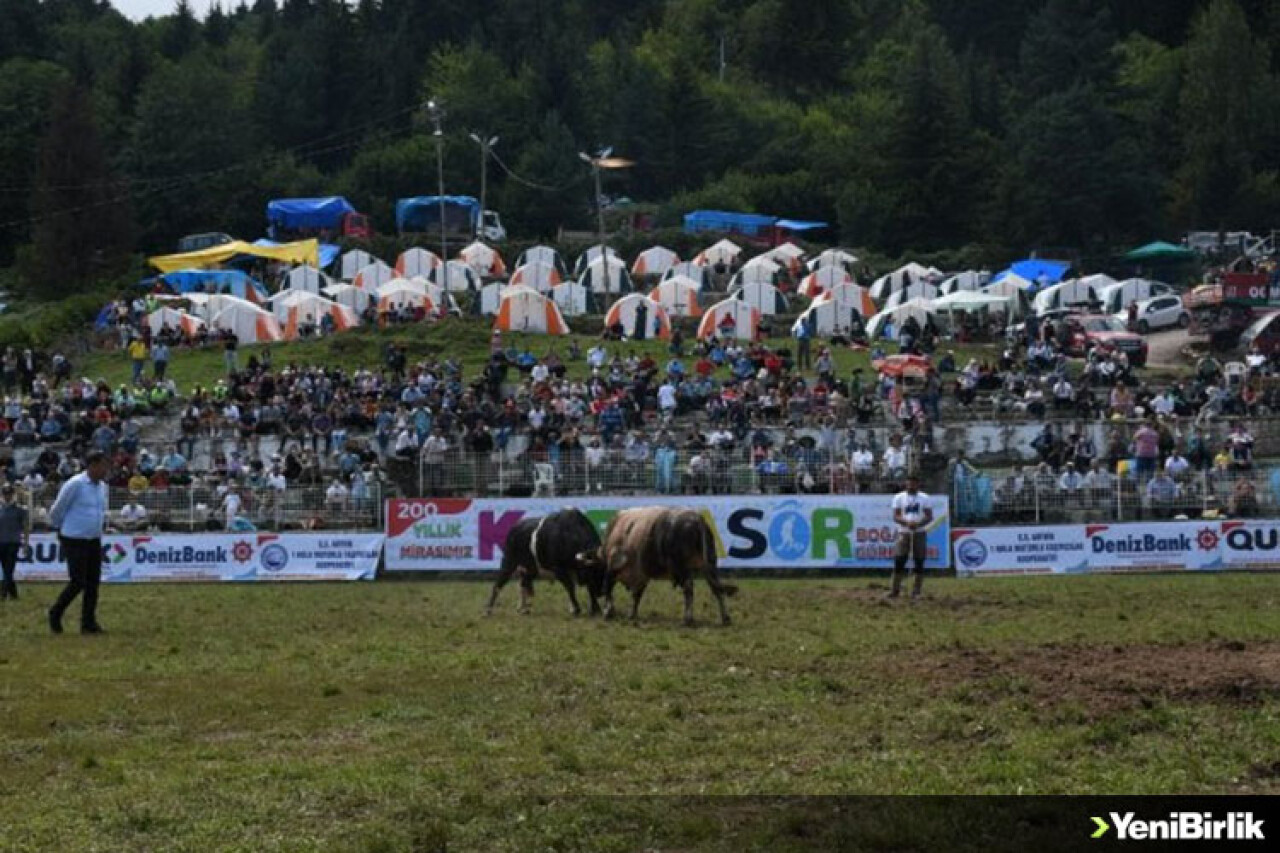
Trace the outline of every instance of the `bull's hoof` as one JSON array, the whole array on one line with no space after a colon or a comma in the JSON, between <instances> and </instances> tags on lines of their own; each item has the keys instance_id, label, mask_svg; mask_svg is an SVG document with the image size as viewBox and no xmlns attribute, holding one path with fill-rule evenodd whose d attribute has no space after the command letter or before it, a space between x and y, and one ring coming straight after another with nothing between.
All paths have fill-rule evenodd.
<instances>
[{"instance_id":1,"label":"bull's hoof","mask_svg":"<svg viewBox=\"0 0 1280 853\"><path fill-rule=\"evenodd\" d=\"M726 614L721 620L722 626L730 626L732 623L732 619Z\"/></svg>"},{"instance_id":2,"label":"bull's hoof","mask_svg":"<svg viewBox=\"0 0 1280 853\"><path fill-rule=\"evenodd\" d=\"M527 607L522 607L517 610L520 615L531 615L531 608Z\"/></svg>"},{"instance_id":3,"label":"bull's hoof","mask_svg":"<svg viewBox=\"0 0 1280 853\"><path fill-rule=\"evenodd\" d=\"M581 617L582 613L580 609L571 608L569 611L570 616L574 618Z\"/></svg>"}]
</instances>

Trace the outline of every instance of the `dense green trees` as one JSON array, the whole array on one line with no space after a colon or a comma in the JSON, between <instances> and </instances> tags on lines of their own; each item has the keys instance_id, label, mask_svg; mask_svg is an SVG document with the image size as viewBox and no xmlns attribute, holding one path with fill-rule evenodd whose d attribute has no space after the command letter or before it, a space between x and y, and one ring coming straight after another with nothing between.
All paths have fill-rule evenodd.
<instances>
[{"instance_id":1,"label":"dense green trees","mask_svg":"<svg viewBox=\"0 0 1280 853\"><path fill-rule=\"evenodd\" d=\"M1050 247L1099 263L1135 241L1194 228L1280 227L1280 6L1260 0L751 0L256 0L224 4L199 19L185 0L163 19L129 23L102 0L0 0L0 266L22 263L36 293L59 264L77 281L102 273L125 251L168 252L183 233L215 229L253 238L263 230L263 204L276 194L343 192L389 232L396 197L435 192L435 147L420 107L429 96L445 103L445 183L450 192L478 193L480 153L467 134L499 135L498 160L489 162L489 202L525 237L593 223L592 183L576 152L609 144L637 166L606 175L605 192L659 204L666 225L694 206L721 206L833 221L837 240L893 255L967 249L999 262L1011 253Z\"/></svg>"}]
</instances>

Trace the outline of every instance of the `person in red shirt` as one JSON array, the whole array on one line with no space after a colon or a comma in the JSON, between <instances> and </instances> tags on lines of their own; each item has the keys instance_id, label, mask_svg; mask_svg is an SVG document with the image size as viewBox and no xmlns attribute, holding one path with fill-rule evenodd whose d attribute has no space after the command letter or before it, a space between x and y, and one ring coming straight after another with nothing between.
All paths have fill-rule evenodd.
<instances>
[{"instance_id":1,"label":"person in red shirt","mask_svg":"<svg viewBox=\"0 0 1280 853\"><path fill-rule=\"evenodd\" d=\"M700 377L704 378L710 376L715 371L715 366L707 356L703 355L695 364L695 373Z\"/></svg>"}]
</instances>

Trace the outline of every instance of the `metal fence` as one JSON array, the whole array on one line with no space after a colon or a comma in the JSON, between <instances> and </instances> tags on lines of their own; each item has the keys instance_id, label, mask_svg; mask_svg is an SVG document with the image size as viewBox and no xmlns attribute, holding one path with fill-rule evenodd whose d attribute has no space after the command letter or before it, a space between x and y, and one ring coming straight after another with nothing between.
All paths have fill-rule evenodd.
<instances>
[{"instance_id":1,"label":"metal fence","mask_svg":"<svg viewBox=\"0 0 1280 853\"><path fill-rule=\"evenodd\" d=\"M950 486L955 523L1032 524L1110 522L1212 517L1253 517L1280 513L1280 469L1261 468L1247 469L1218 468L1165 477L1127 471L1065 483L1061 474L1029 466L1023 469L985 470L978 473L958 473Z\"/></svg>"},{"instance_id":2,"label":"metal fence","mask_svg":"<svg viewBox=\"0 0 1280 853\"><path fill-rule=\"evenodd\" d=\"M451 452L438 459L419 455L419 494L425 496L456 496L507 497L601 494L627 495L670 494L826 494L882 493L900 490L908 471L915 467L915 455L908 450L903 467L889 471L882 465L855 471L848 458L812 450L794 458L752 459L750 453L711 451L699 453L682 450L659 450L640 455L612 449L600 452L546 453L528 451L515 458L500 452L485 454Z\"/></svg>"},{"instance_id":3,"label":"metal fence","mask_svg":"<svg viewBox=\"0 0 1280 853\"><path fill-rule=\"evenodd\" d=\"M239 509L234 515L235 529L255 529L272 531L340 529L347 530L383 530L384 485L374 481L367 486L367 493L355 496L322 486L292 486L282 491L265 488L238 487L234 490L240 501ZM162 530L187 532L228 529L228 513L224 499L226 493L215 486L191 485L133 492L119 488L110 489L108 525L120 531ZM47 486L32 492L24 492L20 497L28 510L33 530L49 530L48 514L57 496L58 486ZM142 508L141 518L130 519L125 507Z\"/></svg>"}]
</instances>

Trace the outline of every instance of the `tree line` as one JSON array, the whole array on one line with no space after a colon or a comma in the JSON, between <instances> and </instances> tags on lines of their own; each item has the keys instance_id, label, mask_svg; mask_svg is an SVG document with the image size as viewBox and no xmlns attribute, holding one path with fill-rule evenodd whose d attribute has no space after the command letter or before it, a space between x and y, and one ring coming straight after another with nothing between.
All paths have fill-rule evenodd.
<instances>
[{"instance_id":1,"label":"tree line","mask_svg":"<svg viewBox=\"0 0 1280 853\"><path fill-rule=\"evenodd\" d=\"M54 296L124 272L136 255L172 251L183 234L216 230L251 239L264 231L266 201L272 197L343 194L389 232L396 198L436 190L436 146L422 104L431 97L443 104L445 191L479 195L481 151L469 134L500 137L488 166L488 200L515 234L535 238L593 225L593 183L577 153L609 145L637 165L605 174L605 193L656 204L659 224L672 226L691 208L720 208L830 221L835 241L895 257L910 253L994 262L1033 249L1099 260L1151 236L1175 237L1185 229L1258 229L1280 223L1280 8L1268 0L554 0L264 0L213 9L200 21L184 0L167 16L131 23L102 0L0 0L0 264L34 296Z\"/></svg>"}]
</instances>

